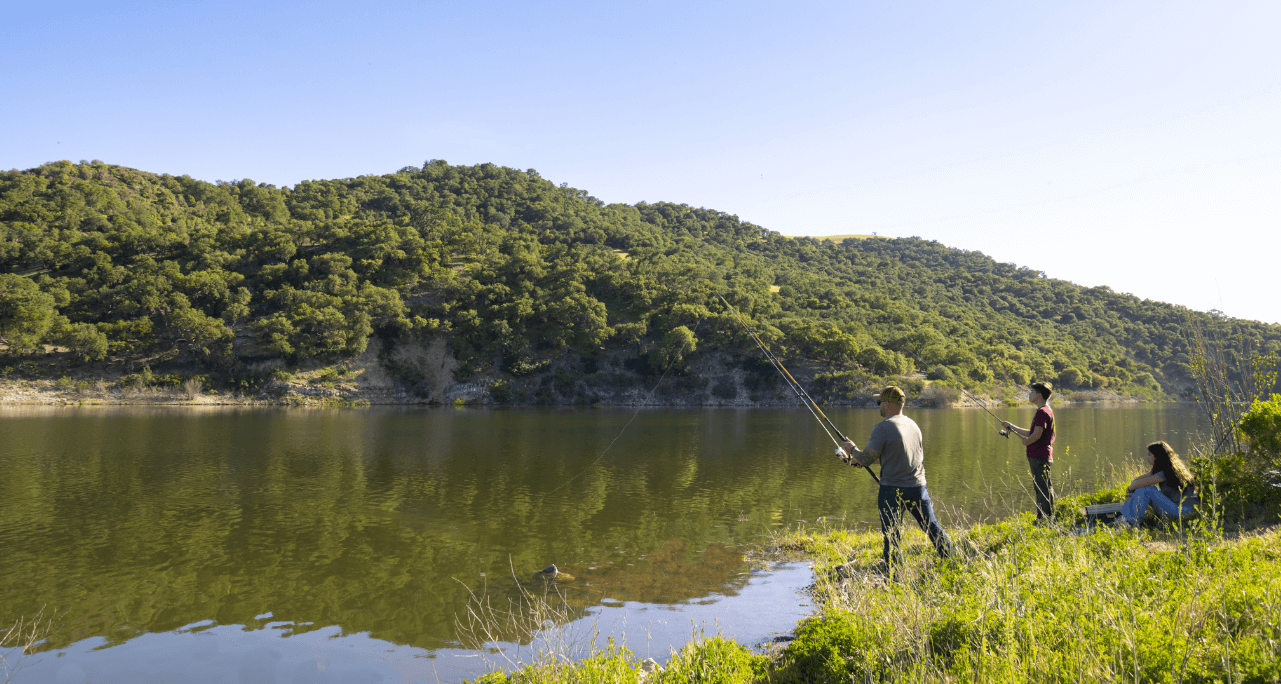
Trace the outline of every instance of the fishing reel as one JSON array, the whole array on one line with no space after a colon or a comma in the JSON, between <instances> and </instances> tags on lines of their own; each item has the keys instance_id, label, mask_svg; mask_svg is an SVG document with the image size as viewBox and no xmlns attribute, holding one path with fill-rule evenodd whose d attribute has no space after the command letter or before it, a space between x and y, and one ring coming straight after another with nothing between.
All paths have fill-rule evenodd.
<instances>
[{"instance_id":1,"label":"fishing reel","mask_svg":"<svg viewBox=\"0 0 1281 684\"><path fill-rule=\"evenodd\" d=\"M999 431L999 434L1003 437L1007 439L1009 438L1009 431L1003 429Z\"/></svg>"},{"instance_id":2,"label":"fishing reel","mask_svg":"<svg viewBox=\"0 0 1281 684\"><path fill-rule=\"evenodd\" d=\"M849 454L842 448L838 446L835 450L836 456L848 463L850 459Z\"/></svg>"}]
</instances>

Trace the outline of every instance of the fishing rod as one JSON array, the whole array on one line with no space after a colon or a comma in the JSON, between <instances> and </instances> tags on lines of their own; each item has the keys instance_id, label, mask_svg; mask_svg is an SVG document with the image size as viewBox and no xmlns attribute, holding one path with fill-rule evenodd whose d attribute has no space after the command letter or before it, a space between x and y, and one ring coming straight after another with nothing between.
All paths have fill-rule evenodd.
<instances>
[{"instance_id":1,"label":"fishing rod","mask_svg":"<svg viewBox=\"0 0 1281 684\"><path fill-rule=\"evenodd\" d=\"M1007 439L1009 438L1009 431L1004 429L1004 422L989 410L975 397L962 387L958 386L958 388L961 392L998 423L998 431L1001 436ZM925 367L927 365L920 357L909 349L904 350ZM928 370L932 371L936 369L932 367Z\"/></svg>"},{"instance_id":2,"label":"fishing rod","mask_svg":"<svg viewBox=\"0 0 1281 684\"><path fill-rule=\"evenodd\" d=\"M790 374L782 363L763 342L737 311L722 295L718 295L724 305L732 312L759 347L764 355L779 372L797 396L816 419L832 441L836 444L836 454L843 459L851 458L832 434L834 431L842 442L850 441L827 416L798 381ZM908 509L923 531L928 531L928 526L919 508L910 506ZM879 486L881 480L869 467L862 467Z\"/></svg>"},{"instance_id":3,"label":"fishing rod","mask_svg":"<svg viewBox=\"0 0 1281 684\"><path fill-rule=\"evenodd\" d=\"M844 457L848 456L840 444L849 440L826 415L799 382L790 374L782 363L763 342L755 331L750 327L733 306L728 303L723 296L718 295L725 306L732 312L756 343L764 355L779 372L800 400L815 418L837 447L837 453ZM865 468L871 477L879 484L881 479L869 468Z\"/></svg>"}]
</instances>

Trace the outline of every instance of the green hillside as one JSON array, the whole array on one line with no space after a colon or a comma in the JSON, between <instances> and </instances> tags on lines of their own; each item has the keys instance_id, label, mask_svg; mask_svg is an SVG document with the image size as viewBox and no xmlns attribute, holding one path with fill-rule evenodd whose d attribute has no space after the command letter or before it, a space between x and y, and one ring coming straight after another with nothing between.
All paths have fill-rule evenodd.
<instances>
[{"instance_id":1,"label":"green hillside","mask_svg":"<svg viewBox=\"0 0 1281 684\"><path fill-rule=\"evenodd\" d=\"M361 354L374 335L389 343L446 335L460 364L456 379L522 377L547 371L548 361L573 352L587 362L603 354L628 355L635 380L673 363L678 373L701 354L726 352L757 373L754 347L715 297L722 294L752 320L775 350L819 370L814 386L831 398L847 395L860 381L922 369L946 385L1022 384L1044 378L1066 387L1108 388L1129 395L1179 394L1189 378L1183 329L1193 320L1214 335L1244 339L1261 352L1281 349L1281 327L1213 315L1045 277L1038 272L920 239L827 240L786 237L718 211L671 204L606 205L582 190L554 184L535 173L486 164L462 168L436 160L392 174L300 183L290 190L246 180L210 183L105 164L56 162L31 170L0 173L0 341L10 369L56 345L79 363L120 367L139 362L195 365L225 381L250 382L248 367L278 357L291 364L331 362Z\"/></svg>"}]
</instances>

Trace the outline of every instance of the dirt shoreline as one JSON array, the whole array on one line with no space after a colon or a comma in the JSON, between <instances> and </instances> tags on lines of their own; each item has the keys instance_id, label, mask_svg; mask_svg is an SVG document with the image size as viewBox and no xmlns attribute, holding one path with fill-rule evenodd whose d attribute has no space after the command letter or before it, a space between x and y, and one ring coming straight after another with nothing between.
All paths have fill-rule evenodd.
<instances>
[{"instance_id":1,"label":"dirt shoreline","mask_svg":"<svg viewBox=\"0 0 1281 684\"><path fill-rule=\"evenodd\" d=\"M0 408L12 406L162 406L183 407L206 406L291 407L444 406L495 407L524 406L570 406L604 408L645 406L662 407L788 408L797 406L796 397L780 394L763 401L696 401L707 397L676 396L670 397L647 396L643 390L632 393L631 401L602 401L498 402L483 392L443 392L441 396L422 396L404 389L360 387L354 383L335 384L331 387L312 384L305 380L298 382L275 382L251 392L213 389L191 393L179 387L121 387L104 379L84 385L59 386L59 381L0 378ZM1073 393L1069 398L1056 398L1055 404L1062 406L1094 405L1101 407L1125 407L1149 402L1133 397ZM963 396L955 402L931 406L909 400L910 409L945 408L1004 408L1032 406L1026 402L1011 405L1006 399L982 395L977 397L982 405ZM875 403L870 397L861 401L820 402L827 406L873 408Z\"/></svg>"}]
</instances>

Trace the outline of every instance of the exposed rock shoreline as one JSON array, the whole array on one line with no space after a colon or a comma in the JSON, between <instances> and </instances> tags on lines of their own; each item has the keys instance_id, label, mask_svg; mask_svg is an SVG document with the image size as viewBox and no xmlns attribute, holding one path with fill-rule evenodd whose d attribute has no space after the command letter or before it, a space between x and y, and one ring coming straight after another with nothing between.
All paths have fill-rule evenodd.
<instances>
[{"instance_id":1,"label":"exposed rock shoreline","mask_svg":"<svg viewBox=\"0 0 1281 684\"><path fill-rule=\"evenodd\" d=\"M22 405L84 406L103 405L202 406L351 406L402 405L658 407L796 407L799 400L768 365L747 368L743 358L720 352L700 355L678 372L659 374L637 364L635 357L620 349L591 359L570 355L543 360L537 371L521 378L503 370L498 362L459 380L459 366L443 337L421 343L397 345L389 349L374 339L363 355L338 365L286 370L280 360L260 361L247 367L264 380L251 386L230 387L212 382L180 382L178 378L202 378L199 365L171 363L156 372L166 371L169 384L143 383L134 375L109 367L71 369L59 379L31 379L12 372L0 379L0 407ZM957 390L928 382L920 373L893 381L909 389L909 405L914 408L975 408L981 405ZM1056 397L1056 403L1139 403L1138 399L1102 390L1081 390ZM1007 407L1026 403L1027 387L1005 387L975 397L986 408ZM815 395L824 406L873 407L876 384L871 384L840 397ZM789 361L790 370L804 386L811 388L816 374L830 370L816 364Z\"/></svg>"}]
</instances>

